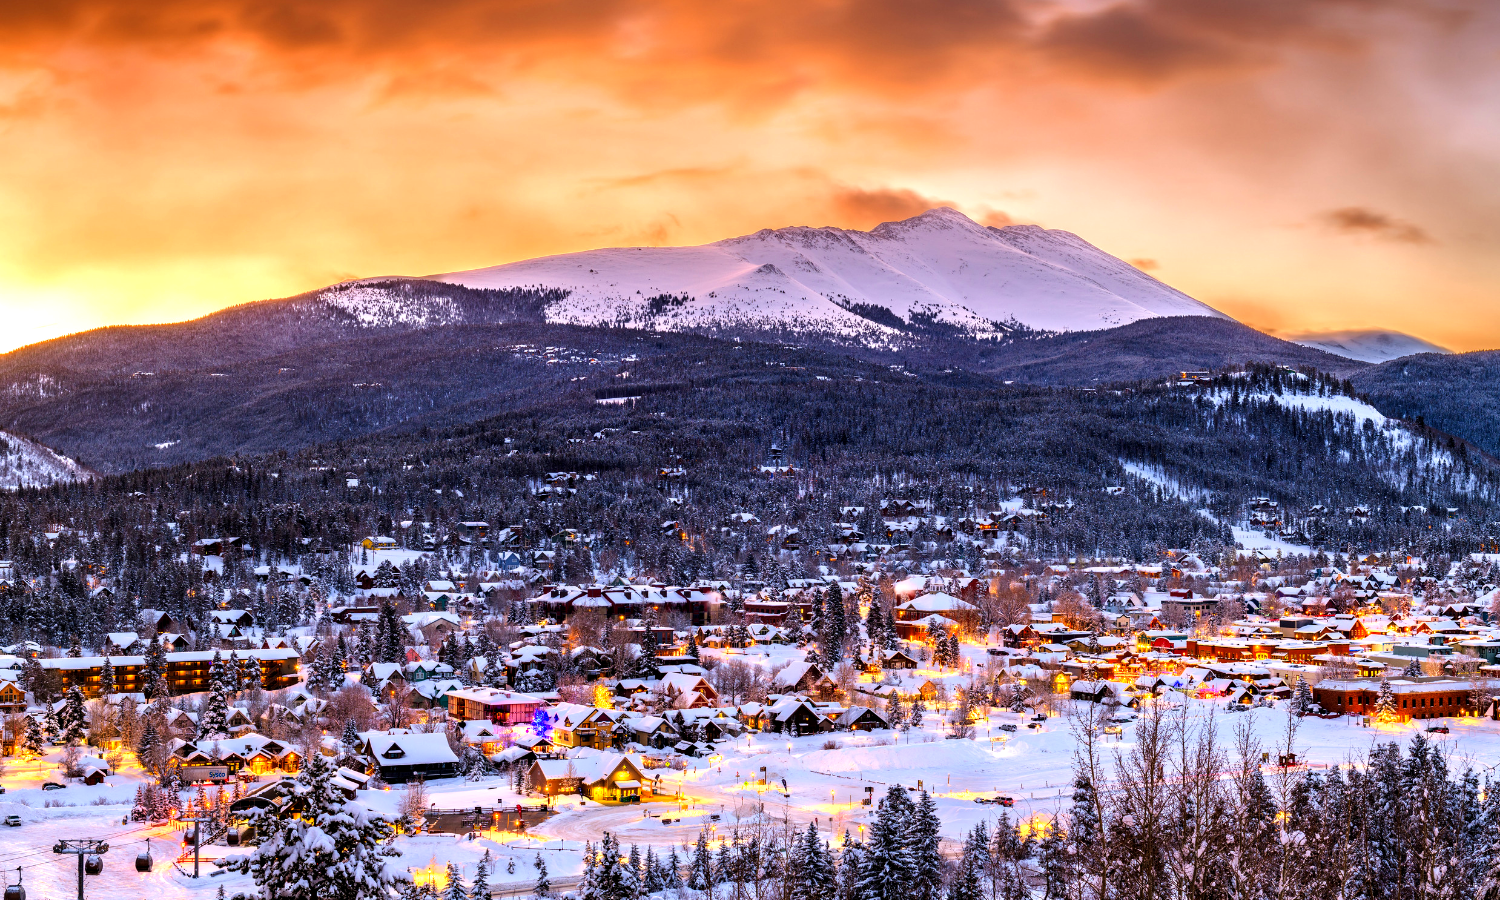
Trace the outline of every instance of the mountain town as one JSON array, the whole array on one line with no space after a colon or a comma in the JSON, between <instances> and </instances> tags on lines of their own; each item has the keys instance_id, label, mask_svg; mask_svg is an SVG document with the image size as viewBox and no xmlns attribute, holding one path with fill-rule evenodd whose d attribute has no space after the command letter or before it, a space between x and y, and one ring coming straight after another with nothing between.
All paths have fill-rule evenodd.
<instances>
[{"instance_id":1,"label":"mountain town","mask_svg":"<svg viewBox=\"0 0 1500 900\"><path fill-rule=\"evenodd\" d=\"M930 897L1068 897L1087 879L1117 877L1120 853L1157 868L1170 896L1239 896L1233 882L1273 879L1317 895L1399 839L1403 854L1464 855L1464 869L1420 876L1474 891L1489 875L1493 849L1476 835L1493 813L1484 771L1446 768L1500 749L1500 554L1480 548L1458 555L1312 551L1286 542L1270 521L1278 504L1260 497L1245 512L1261 548L1165 549L1147 559L1036 556L1017 538L1035 504L961 517L928 501L889 498L870 508L848 507L835 543L804 546L798 532L737 512L723 522L747 548L722 576L679 584L592 566L589 534L567 532L524 549L511 528L480 520L392 522L393 530L289 561L242 537L213 535L180 541L171 564L192 577L170 609L140 608L134 570L82 559L93 538L65 527L41 536L30 562L0 561L8 593L111 609L111 631L38 629L0 655L6 823L17 885L51 863L35 856L91 825L111 836L80 864L110 894L153 890L159 880L204 879L231 896L305 880L326 891L369 882L410 897L572 893L584 899L771 889L825 900L885 896L918 882ZM1354 804L1396 803L1412 824L1384 823L1385 837L1348 831ZM969 546L974 566L937 556L942 534ZM1265 833L1249 857L1234 843L1232 820ZM1303 859L1344 845L1341 875ZM1276 841L1288 821L1319 842ZM328 855L328 877L307 875L306 858ZM787 478L774 450L762 478ZM35 551L59 554L46 574Z\"/></svg>"}]
</instances>

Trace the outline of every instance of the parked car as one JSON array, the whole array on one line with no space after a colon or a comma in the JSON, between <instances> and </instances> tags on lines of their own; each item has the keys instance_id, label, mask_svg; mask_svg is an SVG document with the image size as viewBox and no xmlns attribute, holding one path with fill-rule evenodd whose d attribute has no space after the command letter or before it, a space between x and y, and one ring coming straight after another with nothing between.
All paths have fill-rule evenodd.
<instances>
[{"instance_id":1,"label":"parked car","mask_svg":"<svg viewBox=\"0 0 1500 900\"><path fill-rule=\"evenodd\" d=\"M1016 724L1012 723L1005 723L1000 726L1000 730L1007 732L1016 732L1018 729Z\"/></svg>"},{"instance_id":2,"label":"parked car","mask_svg":"<svg viewBox=\"0 0 1500 900\"><path fill-rule=\"evenodd\" d=\"M1426 728L1427 733L1444 734L1449 734L1450 730L1448 726L1444 725L1434 725Z\"/></svg>"},{"instance_id":3,"label":"parked car","mask_svg":"<svg viewBox=\"0 0 1500 900\"><path fill-rule=\"evenodd\" d=\"M21 818L17 815L8 815L4 817L3 824L9 827L19 827L23 824Z\"/></svg>"},{"instance_id":4,"label":"parked car","mask_svg":"<svg viewBox=\"0 0 1500 900\"><path fill-rule=\"evenodd\" d=\"M1013 798L1004 795L993 797L976 797L974 802L982 804L995 804L1007 807L1011 807L1015 804Z\"/></svg>"},{"instance_id":5,"label":"parked car","mask_svg":"<svg viewBox=\"0 0 1500 900\"><path fill-rule=\"evenodd\" d=\"M66 785L56 782L49 781L42 784L41 789L45 791L60 790L65 789Z\"/></svg>"},{"instance_id":6,"label":"parked car","mask_svg":"<svg viewBox=\"0 0 1500 900\"><path fill-rule=\"evenodd\" d=\"M1036 722L1044 722L1048 719L1047 715L1043 714L1038 714L1032 717L1031 721Z\"/></svg>"}]
</instances>

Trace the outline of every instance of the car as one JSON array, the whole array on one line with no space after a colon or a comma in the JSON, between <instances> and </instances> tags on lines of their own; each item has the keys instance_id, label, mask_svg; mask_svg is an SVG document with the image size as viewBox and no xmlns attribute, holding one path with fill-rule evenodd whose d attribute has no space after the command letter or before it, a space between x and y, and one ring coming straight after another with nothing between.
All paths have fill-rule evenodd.
<instances>
[{"instance_id":1,"label":"car","mask_svg":"<svg viewBox=\"0 0 1500 900\"><path fill-rule=\"evenodd\" d=\"M1000 730L1007 732L1016 732L1018 729L1016 724L1012 723L1005 723L1000 726Z\"/></svg>"},{"instance_id":2,"label":"car","mask_svg":"<svg viewBox=\"0 0 1500 900\"><path fill-rule=\"evenodd\" d=\"M1434 725L1426 728L1426 733L1445 734L1449 734L1450 730L1448 726L1444 725Z\"/></svg>"},{"instance_id":3,"label":"car","mask_svg":"<svg viewBox=\"0 0 1500 900\"><path fill-rule=\"evenodd\" d=\"M1036 722L1044 722L1048 720L1048 716L1044 714L1038 714L1032 717L1031 721Z\"/></svg>"},{"instance_id":4,"label":"car","mask_svg":"<svg viewBox=\"0 0 1500 900\"><path fill-rule=\"evenodd\" d=\"M65 789L66 785L56 782L49 781L42 784L41 789L45 791L60 790Z\"/></svg>"},{"instance_id":5,"label":"car","mask_svg":"<svg viewBox=\"0 0 1500 900\"><path fill-rule=\"evenodd\" d=\"M23 824L21 818L17 815L8 815L4 817L3 824L9 827L19 827Z\"/></svg>"},{"instance_id":6,"label":"car","mask_svg":"<svg viewBox=\"0 0 1500 900\"><path fill-rule=\"evenodd\" d=\"M1001 795L993 797L986 797L982 796L974 798L976 803L983 804L994 804L1007 807L1011 807L1015 804L1013 798L1006 796Z\"/></svg>"}]
</instances>

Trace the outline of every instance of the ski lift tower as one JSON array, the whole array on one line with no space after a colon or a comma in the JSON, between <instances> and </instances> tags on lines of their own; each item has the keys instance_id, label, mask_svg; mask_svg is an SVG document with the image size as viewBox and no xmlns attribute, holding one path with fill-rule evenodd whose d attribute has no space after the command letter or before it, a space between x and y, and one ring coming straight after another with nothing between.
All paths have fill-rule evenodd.
<instances>
[{"instance_id":1,"label":"ski lift tower","mask_svg":"<svg viewBox=\"0 0 1500 900\"><path fill-rule=\"evenodd\" d=\"M78 900L84 900L85 861L89 857L101 856L109 851L109 846L107 842L95 840L61 840L53 847L53 852L57 854L72 854L77 856L78 864Z\"/></svg>"}]
</instances>

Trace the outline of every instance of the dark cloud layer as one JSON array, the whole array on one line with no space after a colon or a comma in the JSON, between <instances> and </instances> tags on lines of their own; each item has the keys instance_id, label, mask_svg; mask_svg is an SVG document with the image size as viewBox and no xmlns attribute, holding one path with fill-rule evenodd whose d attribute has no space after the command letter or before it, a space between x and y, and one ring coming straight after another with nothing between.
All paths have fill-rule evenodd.
<instances>
[{"instance_id":1,"label":"dark cloud layer","mask_svg":"<svg viewBox=\"0 0 1500 900\"><path fill-rule=\"evenodd\" d=\"M1432 237L1421 227L1380 212L1359 206L1350 206L1326 211L1318 217L1323 224L1339 233L1409 244L1426 244L1434 242Z\"/></svg>"}]
</instances>

